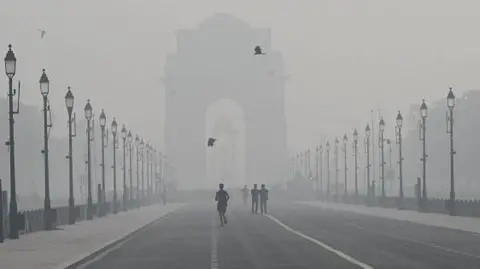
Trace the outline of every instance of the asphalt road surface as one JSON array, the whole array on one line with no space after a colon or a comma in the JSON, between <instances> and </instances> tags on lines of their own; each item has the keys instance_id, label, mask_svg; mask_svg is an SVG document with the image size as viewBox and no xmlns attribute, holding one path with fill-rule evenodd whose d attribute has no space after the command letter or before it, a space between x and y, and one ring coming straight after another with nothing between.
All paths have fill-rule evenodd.
<instances>
[{"instance_id":1,"label":"asphalt road surface","mask_svg":"<svg viewBox=\"0 0 480 269\"><path fill-rule=\"evenodd\" d=\"M282 269L325 268L411 268L480 268L480 235L476 234L418 224L343 212L333 211L297 204L270 204L269 215L252 215L248 206L232 204L227 211L228 224L221 228L214 204L192 205L186 206L176 211L147 230L113 248L82 267L89 269L150 269L170 268L187 269L191 268L226 269L237 268L241 269L262 268Z\"/></svg>"}]
</instances>

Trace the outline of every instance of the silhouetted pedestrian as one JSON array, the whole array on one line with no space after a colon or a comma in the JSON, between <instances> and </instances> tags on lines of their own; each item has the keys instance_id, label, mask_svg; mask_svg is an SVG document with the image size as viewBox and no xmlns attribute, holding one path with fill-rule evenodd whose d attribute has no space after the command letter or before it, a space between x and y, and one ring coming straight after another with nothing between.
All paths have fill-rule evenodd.
<instances>
[{"instance_id":1,"label":"silhouetted pedestrian","mask_svg":"<svg viewBox=\"0 0 480 269\"><path fill-rule=\"evenodd\" d=\"M222 226L227 223L227 219L225 215L229 198L230 198L228 193L224 189L224 184L220 183L219 186L219 192L218 190L215 197L215 201L217 201L217 210L219 214L221 225Z\"/></svg>"},{"instance_id":2,"label":"silhouetted pedestrian","mask_svg":"<svg viewBox=\"0 0 480 269\"><path fill-rule=\"evenodd\" d=\"M251 190L252 204L252 213L258 214L258 205L259 193L259 189L257 188L257 184L254 184L254 188Z\"/></svg>"},{"instance_id":3,"label":"silhouetted pedestrian","mask_svg":"<svg viewBox=\"0 0 480 269\"><path fill-rule=\"evenodd\" d=\"M260 192L259 190L260 202L261 214L267 214L267 205L268 195L268 191L265 187L265 184L262 184L261 187Z\"/></svg>"}]
</instances>

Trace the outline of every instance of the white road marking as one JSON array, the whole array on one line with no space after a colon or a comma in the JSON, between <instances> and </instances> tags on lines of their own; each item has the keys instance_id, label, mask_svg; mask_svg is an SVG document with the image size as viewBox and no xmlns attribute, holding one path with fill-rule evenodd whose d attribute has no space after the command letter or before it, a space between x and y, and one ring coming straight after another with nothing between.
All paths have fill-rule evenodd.
<instances>
[{"instance_id":1,"label":"white road marking","mask_svg":"<svg viewBox=\"0 0 480 269\"><path fill-rule=\"evenodd\" d=\"M216 218L212 218L215 220L212 223L211 245L210 260L210 268L213 269L218 269L218 253L217 255L218 247L218 233L217 229L218 229L217 225Z\"/></svg>"},{"instance_id":2,"label":"white road marking","mask_svg":"<svg viewBox=\"0 0 480 269\"><path fill-rule=\"evenodd\" d=\"M270 215L265 215L267 216L272 220L282 227L291 232L305 239L310 241L323 248L334 253L340 257L362 268L367 269L374 269L373 267L361 262L346 254L337 250L330 246L314 238L310 237L291 228L274 217Z\"/></svg>"},{"instance_id":3,"label":"white road marking","mask_svg":"<svg viewBox=\"0 0 480 269\"><path fill-rule=\"evenodd\" d=\"M429 243L415 240L413 239L402 237L397 236L377 231L371 230L355 224L347 224L348 226L356 228L362 230L377 234L391 238L397 240L406 241L419 244L438 249L448 252L457 254L469 257L471 258L480 259L480 256L448 248Z\"/></svg>"},{"instance_id":4,"label":"white road marking","mask_svg":"<svg viewBox=\"0 0 480 269\"><path fill-rule=\"evenodd\" d=\"M131 237L117 243L114 247L112 247L107 250L106 250L91 260L90 260L85 263L84 263L77 267L77 269L82 269L86 268L90 265L102 259L108 254L111 252L120 248L129 241L133 239L133 237Z\"/></svg>"}]
</instances>

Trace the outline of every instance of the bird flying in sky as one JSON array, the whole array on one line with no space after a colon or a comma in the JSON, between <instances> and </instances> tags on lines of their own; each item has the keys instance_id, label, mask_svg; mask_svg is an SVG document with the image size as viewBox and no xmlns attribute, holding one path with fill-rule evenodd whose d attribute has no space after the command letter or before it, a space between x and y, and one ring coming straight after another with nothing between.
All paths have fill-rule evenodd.
<instances>
[{"instance_id":1,"label":"bird flying in sky","mask_svg":"<svg viewBox=\"0 0 480 269\"><path fill-rule=\"evenodd\" d=\"M254 55L264 55L266 54L262 52L262 48L260 46L256 46L254 49Z\"/></svg>"},{"instance_id":2,"label":"bird flying in sky","mask_svg":"<svg viewBox=\"0 0 480 269\"><path fill-rule=\"evenodd\" d=\"M38 30L41 34L41 39L43 39L44 35L45 37L46 31L44 30L39 28Z\"/></svg>"},{"instance_id":3,"label":"bird flying in sky","mask_svg":"<svg viewBox=\"0 0 480 269\"><path fill-rule=\"evenodd\" d=\"M209 138L207 144L208 147L213 147L215 142L216 142L217 139L213 138Z\"/></svg>"}]
</instances>

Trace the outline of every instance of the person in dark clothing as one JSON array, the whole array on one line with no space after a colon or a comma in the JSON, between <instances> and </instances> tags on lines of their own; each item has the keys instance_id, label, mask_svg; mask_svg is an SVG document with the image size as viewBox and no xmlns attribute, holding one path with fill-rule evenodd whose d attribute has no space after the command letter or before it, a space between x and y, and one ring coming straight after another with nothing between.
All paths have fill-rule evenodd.
<instances>
[{"instance_id":1,"label":"person in dark clothing","mask_svg":"<svg viewBox=\"0 0 480 269\"><path fill-rule=\"evenodd\" d=\"M242 190L242 194L245 206L246 205L248 204L248 189L246 184Z\"/></svg>"},{"instance_id":2,"label":"person in dark clothing","mask_svg":"<svg viewBox=\"0 0 480 269\"><path fill-rule=\"evenodd\" d=\"M268 191L265 187L265 184L262 184L261 187L260 192L259 190L260 202L261 214L267 214L267 205L268 195Z\"/></svg>"},{"instance_id":3,"label":"person in dark clothing","mask_svg":"<svg viewBox=\"0 0 480 269\"><path fill-rule=\"evenodd\" d=\"M252 190L251 189L252 205L252 213L258 214L258 203L259 193L259 189L257 189L257 184L254 184L254 186Z\"/></svg>"},{"instance_id":4,"label":"person in dark clothing","mask_svg":"<svg viewBox=\"0 0 480 269\"><path fill-rule=\"evenodd\" d=\"M228 192L224 190L224 184L220 183L222 184L219 184L219 188L220 190L216 192L215 200L217 203L217 210L219 214L221 225L222 226L227 223L227 219L225 215L227 207L228 200L230 199Z\"/></svg>"}]
</instances>

